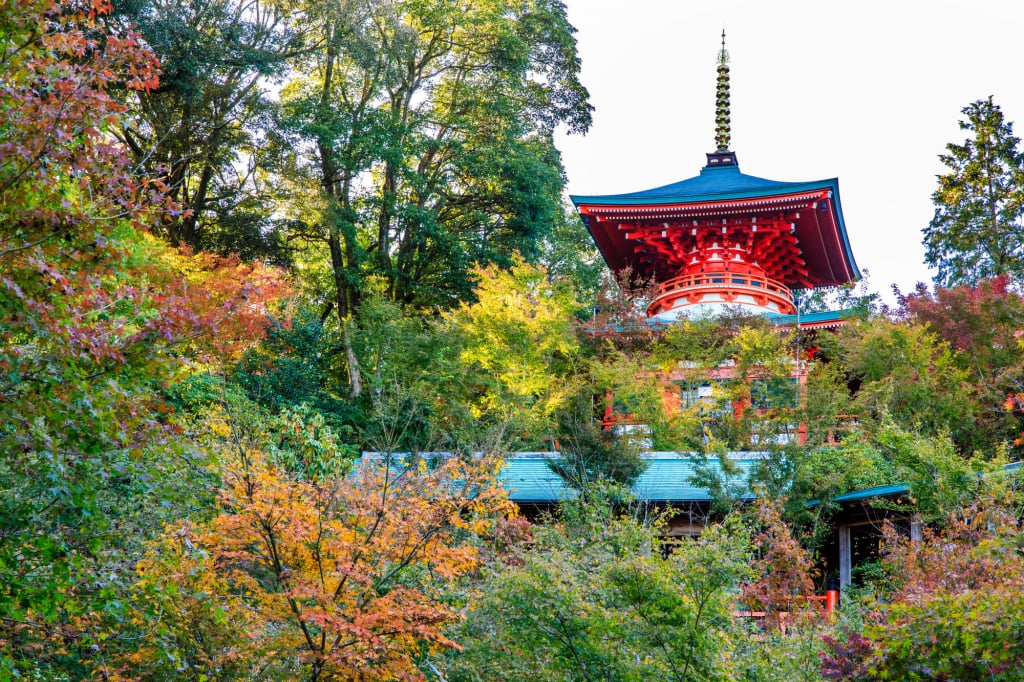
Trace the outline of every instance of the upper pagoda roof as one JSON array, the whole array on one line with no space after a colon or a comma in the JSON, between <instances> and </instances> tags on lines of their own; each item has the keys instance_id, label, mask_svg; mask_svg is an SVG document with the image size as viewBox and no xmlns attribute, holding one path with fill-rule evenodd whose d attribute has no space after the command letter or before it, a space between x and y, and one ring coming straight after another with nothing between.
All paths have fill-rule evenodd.
<instances>
[{"instance_id":1,"label":"upper pagoda roof","mask_svg":"<svg viewBox=\"0 0 1024 682\"><path fill-rule=\"evenodd\" d=\"M835 178L808 182L782 182L740 173L735 151L731 151L729 55L723 30L717 65L715 121L715 151L707 155L707 164L696 177L642 191L610 195L575 195L571 197L608 266L617 273L629 267L635 276L669 284L687 268L700 267L716 259L721 263L724 248L735 252L730 261L748 262L770 280L790 288L810 288L845 284L861 277L850 247L839 199L838 182ZM700 284L705 288L725 282Z\"/></svg>"},{"instance_id":2,"label":"upper pagoda roof","mask_svg":"<svg viewBox=\"0 0 1024 682\"><path fill-rule=\"evenodd\" d=\"M836 285L859 279L861 275L850 246L840 202L838 182L835 178L803 182L777 181L741 173L732 151L708 154L710 163L728 158L722 165L706 165L697 176L647 190L615 195L575 195L571 197L608 264L615 272L629 265L637 273L661 281L677 270L679 259L692 246L697 230L720 230L724 221L755 224L763 230L757 238L765 244L762 252L771 250L774 243L792 251L789 255L769 259L778 266L768 270L770 276L792 287L812 287ZM770 238L764 230L770 223L792 234L791 249L784 240Z\"/></svg>"},{"instance_id":3,"label":"upper pagoda roof","mask_svg":"<svg viewBox=\"0 0 1024 682\"><path fill-rule=\"evenodd\" d=\"M831 189L838 193L838 184L836 179L807 182L790 182L771 180L741 173L737 165L726 165L718 167L707 166L702 169L699 175L670 184L635 192L611 195L575 195L571 197L576 205L657 205L751 198L812 190Z\"/></svg>"}]
</instances>

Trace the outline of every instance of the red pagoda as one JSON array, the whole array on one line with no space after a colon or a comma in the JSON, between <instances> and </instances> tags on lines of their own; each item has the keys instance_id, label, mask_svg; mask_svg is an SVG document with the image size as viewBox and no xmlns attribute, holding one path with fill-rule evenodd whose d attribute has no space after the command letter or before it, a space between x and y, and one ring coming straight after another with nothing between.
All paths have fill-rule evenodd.
<instances>
[{"instance_id":1,"label":"red pagoda","mask_svg":"<svg viewBox=\"0 0 1024 682\"><path fill-rule=\"evenodd\" d=\"M735 152L730 151L729 65L723 32L718 68L716 107L716 151L707 155L707 165L695 176L669 185L627 194L571 197L609 267L617 273L631 267L633 274L653 281L659 286L646 314L654 322L668 322L693 315L714 314L728 305L784 318L797 312L792 290L839 285L861 278L851 251L841 209L837 178L802 183L775 181L740 173Z\"/></svg>"}]
</instances>

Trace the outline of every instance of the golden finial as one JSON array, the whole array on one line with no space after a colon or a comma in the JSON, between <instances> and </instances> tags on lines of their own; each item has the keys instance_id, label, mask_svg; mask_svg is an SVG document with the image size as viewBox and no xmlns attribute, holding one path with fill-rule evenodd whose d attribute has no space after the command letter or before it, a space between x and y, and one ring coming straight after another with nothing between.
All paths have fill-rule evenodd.
<instances>
[{"instance_id":1,"label":"golden finial","mask_svg":"<svg viewBox=\"0 0 1024 682\"><path fill-rule=\"evenodd\" d=\"M730 106L729 63L729 55L725 46L725 31L723 27L722 38L722 46L718 56L716 99L716 143L718 151L728 151L731 137L730 122Z\"/></svg>"}]
</instances>

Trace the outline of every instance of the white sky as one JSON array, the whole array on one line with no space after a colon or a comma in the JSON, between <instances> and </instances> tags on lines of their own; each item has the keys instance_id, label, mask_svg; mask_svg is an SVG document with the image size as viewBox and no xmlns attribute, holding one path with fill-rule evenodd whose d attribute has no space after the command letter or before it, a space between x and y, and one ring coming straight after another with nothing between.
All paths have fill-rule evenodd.
<instances>
[{"instance_id":1,"label":"white sky","mask_svg":"<svg viewBox=\"0 0 1024 682\"><path fill-rule=\"evenodd\" d=\"M731 58L732 144L743 173L783 181L804 181L838 177L847 230L858 266L869 273L869 287L888 298L891 282L907 291L918 281L931 282L932 274L924 264L921 229L931 220L935 176L945 168L937 158L949 141L961 142L967 135L957 127L963 106L992 94L1019 137L1024 133L1024 0L760 0L566 0L570 20L576 28L583 80L595 109L593 127L587 136L558 137L572 194L613 194L652 188L696 175L713 149L716 58L723 26Z\"/></svg>"}]
</instances>

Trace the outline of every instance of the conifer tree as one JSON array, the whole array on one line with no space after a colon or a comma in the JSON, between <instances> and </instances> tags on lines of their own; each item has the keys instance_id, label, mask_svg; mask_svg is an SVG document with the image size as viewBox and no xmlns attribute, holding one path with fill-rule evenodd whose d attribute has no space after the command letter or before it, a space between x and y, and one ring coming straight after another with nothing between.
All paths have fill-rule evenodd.
<instances>
[{"instance_id":1,"label":"conifer tree","mask_svg":"<svg viewBox=\"0 0 1024 682\"><path fill-rule=\"evenodd\" d=\"M1000 107L990 98L970 104L961 111L967 118L960 121L960 128L971 133L963 144L947 144L947 153L939 156L950 172L938 176L939 185L932 198L936 208L933 219L924 231L924 243L927 248L926 263L938 269L936 283L943 286L972 285L983 279L1005 274L1017 277L1024 275L1024 246L1020 237L1024 232L1024 155L1018 149L1020 139L1013 135L1012 123L1005 121Z\"/></svg>"}]
</instances>

